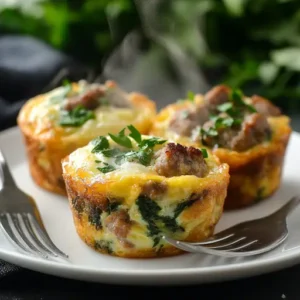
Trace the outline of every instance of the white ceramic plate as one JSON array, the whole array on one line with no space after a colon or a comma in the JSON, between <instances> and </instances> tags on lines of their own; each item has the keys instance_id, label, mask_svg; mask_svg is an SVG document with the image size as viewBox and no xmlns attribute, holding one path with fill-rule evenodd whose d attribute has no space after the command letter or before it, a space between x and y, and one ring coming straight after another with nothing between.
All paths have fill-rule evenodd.
<instances>
[{"instance_id":1,"label":"white ceramic plate","mask_svg":"<svg viewBox=\"0 0 300 300\"><path fill-rule=\"evenodd\" d=\"M286 242L278 248L264 255L248 258L223 258L200 254L186 254L169 258L147 259L126 259L107 256L97 253L84 244L76 234L68 204L67 199L42 190L35 185L29 174L25 153L19 130L15 128L0 133L0 146L6 156L14 177L19 187L35 198L46 227L55 244L71 257L69 262L55 262L36 258L22 254L12 247L5 237L0 232L0 258L7 261L26 268L58 276L89 281L94 281L106 283L158 285L175 284L190 284L206 282L212 282L256 275L284 268L300 262L300 206L291 216L288 222L290 234ZM235 212L225 212L216 230L222 229L242 221L264 216L270 214L281 206L294 195L300 192L300 157L299 153L300 145L300 135L293 132L288 149L281 188L272 198L263 201L252 207Z\"/></svg>"}]
</instances>

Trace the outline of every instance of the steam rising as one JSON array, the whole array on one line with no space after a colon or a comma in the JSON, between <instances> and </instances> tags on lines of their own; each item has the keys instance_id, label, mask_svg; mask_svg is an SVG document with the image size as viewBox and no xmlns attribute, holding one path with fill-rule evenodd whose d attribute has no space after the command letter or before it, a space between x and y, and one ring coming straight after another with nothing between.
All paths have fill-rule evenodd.
<instances>
[{"instance_id":1,"label":"steam rising","mask_svg":"<svg viewBox=\"0 0 300 300\"><path fill-rule=\"evenodd\" d=\"M125 38L120 46L111 55L106 61L100 80L113 79L117 81L122 87L130 91L137 90L147 94L158 103L158 108L185 96L188 90L196 92L205 92L208 88L208 84L197 66L197 60L205 51L206 46L204 44L196 17L199 19L199 14L193 18L190 15L187 23L186 19L184 25L180 24L180 31L176 25L176 21L172 22L165 22L164 16L160 11L160 6L162 1L154 0L135 0L142 22L144 33L151 42L150 48L146 51L141 51L141 34L137 31L130 32ZM185 47L185 35L192 41L193 53ZM183 1L172 0L172 5L178 5Z\"/></svg>"}]
</instances>

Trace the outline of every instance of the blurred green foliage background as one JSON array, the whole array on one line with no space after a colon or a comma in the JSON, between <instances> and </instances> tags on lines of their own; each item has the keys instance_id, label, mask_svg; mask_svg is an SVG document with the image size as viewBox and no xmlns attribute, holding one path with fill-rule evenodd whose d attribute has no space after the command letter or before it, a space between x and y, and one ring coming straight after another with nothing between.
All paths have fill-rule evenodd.
<instances>
[{"instance_id":1,"label":"blurred green foliage background","mask_svg":"<svg viewBox=\"0 0 300 300\"><path fill-rule=\"evenodd\" d=\"M169 36L188 53L209 77L212 84L224 82L236 87L265 96L287 110L300 109L300 0L179 0L165 1L161 0L156 15L159 24L155 24L157 31ZM127 33L136 28L144 30L146 23L136 6L136 2L153 0L87 0L83 1L71 0L1 0L0 5L0 33L12 33L27 34L38 37L54 47L63 51L91 66L100 68L103 60L115 46L119 44Z\"/></svg>"}]
</instances>

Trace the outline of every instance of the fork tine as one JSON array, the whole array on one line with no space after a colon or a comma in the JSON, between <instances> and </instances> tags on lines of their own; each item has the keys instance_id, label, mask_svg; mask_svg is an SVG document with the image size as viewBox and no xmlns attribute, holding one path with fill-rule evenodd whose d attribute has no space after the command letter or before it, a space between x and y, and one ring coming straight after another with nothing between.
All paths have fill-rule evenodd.
<instances>
[{"instance_id":1,"label":"fork tine","mask_svg":"<svg viewBox=\"0 0 300 300\"><path fill-rule=\"evenodd\" d=\"M7 213L6 215L8 219L10 218L13 224L19 235L23 241L34 254L40 255L45 258L48 258L48 255L41 251L29 240L24 231L20 223L19 218L19 214L9 214Z\"/></svg>"},{"instance_id":2,"label":"fork tine","mask_svg":"<svg viewBox=\"0 0 300 300\"><path fill-rule=\"evenodd\" d=\"M205 246L211 249L219 249L224 250L229 246L234 245L241 242L242 241L246 239L246 237L240 237L242 238L238 238L228 243L228 241L226 244L226 240L224 244L220 243L214 243L211 247L211 244ZM217 244L216 246L214 245Z\"/></svg>"},{"instance_id":3,"label":"fork tine","mask_svg":"<svg viewBox=\"0 0 300 300\"><path fill-rule=\"evenodd\" d=\"M196 246L194 246L190 244L183 243L179 241L174 240L166 236L162 236L162 238L172 245L176 247L181 249L182 250L189 252L193 252L197 253L200 251L198 250L197 250Z\"/></svg>"},{"instance_id":4,"label":"fork tine","mask_svg":"<svg viewBox=\"0 0 300 300\"><path fill-rule=\"evenodd\" d=\"M38 238L33 229L27 215L26 214L22 214L21 217L21 219L25 227L26 228L28 233L32 239L38 246L39 247L44 251L50 255L57 257L59 255L56 253L54 253L47 248Z\"/></svg>"},{"instance_id":5,"label":"fork tine","mask_svg":"<svg viewBox=\"0 0 300 300\"><path fill-rule=\"evenodd\" d=\"M16 247L21 249L25 252L29 254L32 254L32 252L26 247L22 244L16 236L11 226L6 214L1 214L0 217L0 224L3 231L7 237Z\"/></svg>"},{"instance_id":6,"label":"fork tine","mask_svg":"<svg viewBox=\"0 0 300 300\"><path fill-rule=\"evenodd\" d=\"M35 232L36 236L40 238L47 246L53 253L57 254L57 256L64 258L68 258L68 255L66 254L56 247L45 230L42 228L33 216L32 214L28 213L27 214L28 220L31 226Z\"/></svg>"},{"instance_id":7,"label":"fork tine","mask_svg":"<svg viewBox=\"0 0 300 300\"><path fill-rule=\"evenodd\" d=\"M4 186L9 187L15 187L16 185L13 177L6 162L6 161L5 157L3 153L0 148L0 175L2 182L2 189Z\"/></svg>"},{"instance_id":8,"label":"fork tine","mask_svg":"<svg viewBox=\"0 0 300 300\"><path fill-rule=\"evenodd\" d=\"M247 248L248 247L253 244L257 243L258 241L259 240L254 240L240 246L233 248L226 249L222 249L222 250L232 252L232 251L236 251Z\"/></svg>"},{"instance_id":9,"label":"fork tine","mask_svg":"<svg viewBox=\"0 0 300 300\"><path fill-rule=\"evenodd\" d=\"M192 245L196 245L194 246L201 245L209 245L217 243L225 240L228 241L232 239L229 239L235 236L234 232L229 234L225 234L221 235L221 233L219 236L217 235L213 237L208 239L201 242L189 243Z\"/></svg>"}]
</instances>

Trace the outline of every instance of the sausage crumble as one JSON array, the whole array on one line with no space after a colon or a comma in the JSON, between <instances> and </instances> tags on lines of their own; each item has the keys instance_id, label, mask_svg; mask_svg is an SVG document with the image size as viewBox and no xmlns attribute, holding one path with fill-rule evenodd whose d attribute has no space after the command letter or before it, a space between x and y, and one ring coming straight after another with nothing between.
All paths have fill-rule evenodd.
<instances>
[{"instance_id":1,"label":"sausage crumble","mask_svg":"<svg viewBox=\"0 0 300 300\"><path fill-rule=\"evenodd\" d=\"M167 177L171 177L185 175L194 175L198 177L204 177L207 171L207 165L205 161L201 150L197 149L193 147L186 147L179 144L172 143L168 143L165 147L161 149L155 154L154 159L155 159L154 168L159 175Z\"/></svg>"}]
</instances>

